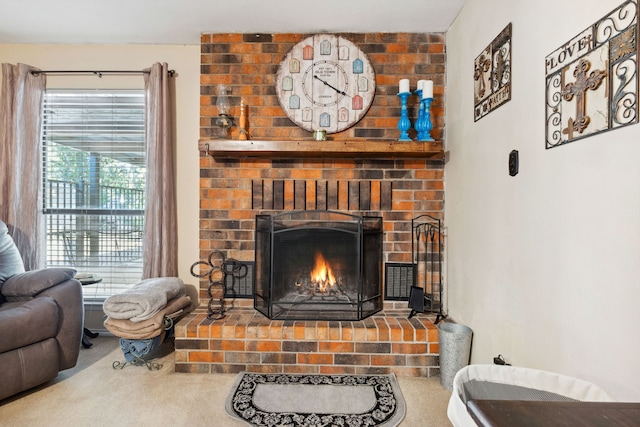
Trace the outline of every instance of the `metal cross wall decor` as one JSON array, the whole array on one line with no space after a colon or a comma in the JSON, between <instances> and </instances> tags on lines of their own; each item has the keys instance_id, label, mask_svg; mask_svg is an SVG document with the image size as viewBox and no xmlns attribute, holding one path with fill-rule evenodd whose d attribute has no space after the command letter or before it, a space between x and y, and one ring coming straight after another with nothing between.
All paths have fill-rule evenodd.
<instances>
[{"instance_id":1,"label":"metal cross wall decor","mask_svg":"<svg viewBox=\"0 0 640 427\"><path fill-rule=\"evenodd\" d=\"M638 46L638 7L637 0L628 0L610 13L547 56L545 61L546 73L546 149L552 148L605 131L637 123L638 119L638 72L637 68Z\"/></svg>"},{"instance_id":2,"label":"metal cross wall decor","mask_svg":"<svg viewBox=\"0 0 640 427\"><path fill-rule=\"evenodd\" d=\"M511 30L512 26L510 22L504 29L480 55L474 60L474 121L477 121L511 99Z\"/></svg>"}]
</instances>

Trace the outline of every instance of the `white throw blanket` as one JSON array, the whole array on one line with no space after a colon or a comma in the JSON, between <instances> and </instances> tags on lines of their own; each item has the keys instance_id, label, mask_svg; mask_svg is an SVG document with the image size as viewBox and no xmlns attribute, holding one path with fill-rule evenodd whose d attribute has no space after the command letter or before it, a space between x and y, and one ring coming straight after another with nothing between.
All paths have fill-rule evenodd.
<instances>
[{"instance_id":1,"label":"white throw blanket","mask_svg":"<svg viewBox=\"0 0 640 427\"><path fill-rule=\"evenodd\" d=\"M180 296L168 301L167 305L163 308L154 316L146 320L139 322L133 322L127 319L114 319L108 316L103 323L107 330L117 337L136 340L153 338L160 335L165 329L165 318L170 318L174 320L191 311L193 307L189 296Z\"/></svg>"},{"instance_id":2,"label":"white throw blanket","mask_svg":"<svg viewBox=\"0 0 640 427\"><path fill-rule=\"evenodd\" d=\"M167 305L168 301L178 296L185 294L184 284L180 278L174 277L164 277L162 278L152 278L143 280L131 288L121 293L111 296L105 300L103 307L104 313L108 316L114 319L127 319L133 322L138 322L146 320L152 317Z\"/></svg>"}]
</instances>

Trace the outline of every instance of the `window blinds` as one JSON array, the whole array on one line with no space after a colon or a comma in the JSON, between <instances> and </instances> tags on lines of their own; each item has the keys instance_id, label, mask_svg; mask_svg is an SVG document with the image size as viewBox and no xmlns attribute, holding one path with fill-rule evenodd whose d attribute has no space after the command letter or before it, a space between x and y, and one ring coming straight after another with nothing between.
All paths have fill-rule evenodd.
<instances>
[{"instance_id":1,"label":"window blinds","mask_svg":"<svg viewBox=\"0 0 640 427\"><path fill-rule=\"evenodd\" d=\"M69 266L77 269L80 277L90 276L100 282L83 288L85 299L103 299L139 281L142 274L142 235L144 224L146 164L144 117L144 92L140 90L131 91L77 90L47 90L45 94L43 122L43 200L45 220L47 266Z\"/></svg>"}]
</instances>

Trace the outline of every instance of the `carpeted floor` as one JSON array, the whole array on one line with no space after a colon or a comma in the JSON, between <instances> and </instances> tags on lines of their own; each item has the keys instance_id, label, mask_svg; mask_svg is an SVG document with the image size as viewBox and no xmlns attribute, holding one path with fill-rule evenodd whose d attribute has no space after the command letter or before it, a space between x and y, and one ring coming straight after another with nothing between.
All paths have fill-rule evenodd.
<instances>
[{"instance_id":1,"label":"carpeted floor","mask_svg":"<svg viewBox=\"0 0 640 427\"><path fill-rule=\"evenodd\" d=\"M112 368L113 361L124 361L117 337L102 335L92 340L95 345L89 349L81 349L79 365L62 373L52 382L10 398L0 401L0 425L5 426L217 426L239 427L247 425L227 415L224 408L226 397L236 378L236 374L179 374L174 372L174 355L170 345L159 348L155 361L164 365L159 371L149 371L146 367L128 366L121 370ZM438 378L415 378L397 377L407 408L402 427L451 426L446 416L446 407L451 393L440 385Z\"/></svg>"}]
</instances>

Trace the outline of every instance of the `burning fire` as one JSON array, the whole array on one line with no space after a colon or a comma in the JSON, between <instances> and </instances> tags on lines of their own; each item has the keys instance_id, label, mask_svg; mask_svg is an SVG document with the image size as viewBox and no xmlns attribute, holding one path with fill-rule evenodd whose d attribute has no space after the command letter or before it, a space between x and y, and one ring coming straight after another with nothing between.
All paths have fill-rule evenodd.
<instances>
[{"instance_id":1,"label":"burning fire","mask_svg":"<svg viewBox=\"0 0 640 427\"><path fill-rule=\"evenodd\" d=\"M320 292L325 292L330 287L335 286L337 282L329 265L321 253L317 252L315 256L315 264L314 268L310 273L310 277L312 282L317 285Z\"/></svg>"}]
</instances>

